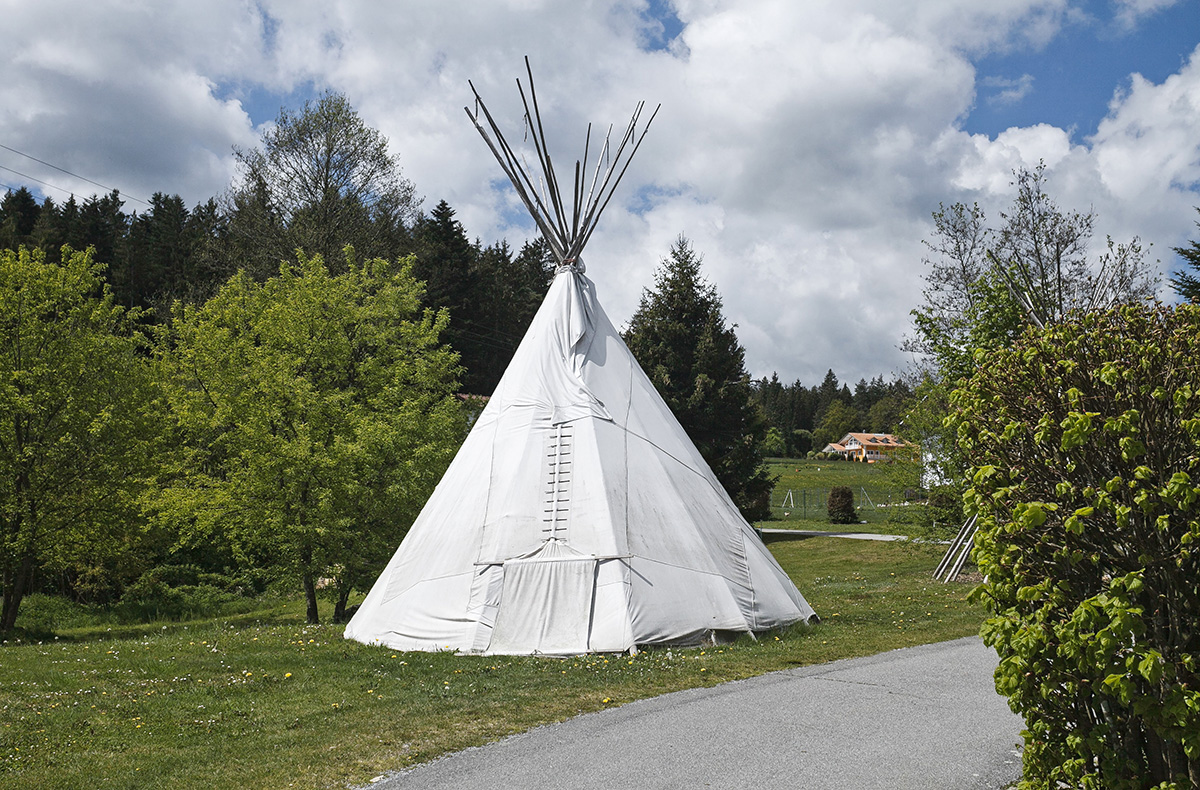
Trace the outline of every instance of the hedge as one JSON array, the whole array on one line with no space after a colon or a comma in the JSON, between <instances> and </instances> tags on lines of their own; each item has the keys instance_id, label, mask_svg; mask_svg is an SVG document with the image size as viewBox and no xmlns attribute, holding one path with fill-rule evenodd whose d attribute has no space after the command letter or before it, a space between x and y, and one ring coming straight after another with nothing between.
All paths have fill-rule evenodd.
<instances>
[{"instance_id":1,"label":"hedge","mask_svg":"<svg viewBox=\"0 0 1200 790\"><path fill-rule=\"evenodd\" d=\"M1095 314L1027 336L1013 349L977 353L975 374L955 392L949 424L973 470L963 501L982 521L973 555L987 581L973 593L990 611L981 636L1001 656L995 685L1027 723L1022 788L1200 788L1200 472L1200 306L1176 308L1137 306Z\"/></svg>"}]
</instances>

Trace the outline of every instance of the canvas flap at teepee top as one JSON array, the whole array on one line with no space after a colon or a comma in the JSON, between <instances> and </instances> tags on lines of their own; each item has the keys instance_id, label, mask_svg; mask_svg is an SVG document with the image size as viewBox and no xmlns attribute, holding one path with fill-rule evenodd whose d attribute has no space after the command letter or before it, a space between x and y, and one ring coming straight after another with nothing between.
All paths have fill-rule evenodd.
<instances>
[{"instance_id":1,"label":"canvas flap at teepee top","mask_svg":"<svg viewBox=\"0 0 1200 790\"><path fill-rule=\"evenodd\" d=\"M633 140L637 113L592 202L584 204L584 191L576 175L576 207L569 219L561 207L539 215L546 202L529 196L527 179L493 123L496 144L471 116L543 229L555 236L551 246L562 262L544 301L496 389L440 483L346 629L346 637L396 648L516 654L563 654L629 650L639 645L695 642L716 631L755 632L809 619L813 611L739 512L640 367L601 308L577 255L609 196L626 144ZM553 206L561 206L543 139L538 147Z\"/></svg>"}]
</instances>

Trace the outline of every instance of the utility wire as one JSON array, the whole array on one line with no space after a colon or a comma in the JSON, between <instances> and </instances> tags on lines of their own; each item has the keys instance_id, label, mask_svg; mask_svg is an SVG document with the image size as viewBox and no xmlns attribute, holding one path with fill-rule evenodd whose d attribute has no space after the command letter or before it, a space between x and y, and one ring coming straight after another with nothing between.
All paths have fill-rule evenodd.
<instances>
[{"instance_id":1,"label":"utility wire","mask_svg":"<svg viewBox=\"0 0 1200 790\"><path fill-rule=\"evenodd\" d=\"M110 192L118 190L82 176L23 152L0 143L0 148L27 158L58 171L106 190ZM0 168L45 185L70 194L74 192L25 174L0 165ZM147 205L152 205L148 202L129 195L123 195L128 199Z\"/></svg>"},{"instance_id":2,"label":"utility wire","mask_svg":"<svg viewBox=\"0 0 1200 790\"><path fill-rule=\"evenodd\" d=\"M36 178L29 175L5 166L0 165L0 169L13 173L21 177L48 187L54 188L69 194L74 194L70 191Z\"/></svg>"}]
</instances>

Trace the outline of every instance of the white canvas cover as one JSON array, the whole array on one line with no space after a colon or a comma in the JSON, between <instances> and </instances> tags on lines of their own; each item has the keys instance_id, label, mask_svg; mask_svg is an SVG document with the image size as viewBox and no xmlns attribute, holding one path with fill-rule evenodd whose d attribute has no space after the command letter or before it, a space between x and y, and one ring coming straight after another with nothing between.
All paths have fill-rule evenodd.
<instances>
[{"instance_id":1,"label":"white canvas cover","mask_svg":"<svg viewBox=\"0 0 1200 790\"><path fill-rule=\"evenodd\" d=\"M638 645L697 642L713 631L755 632L810 619L814 612L727 495L598 304L592 282L573 266L562 267L496 390L417 520L346 628L345 637L402 650L452 650L472 653L563 654L628 650Z\"/></svg>"}]
</instances>

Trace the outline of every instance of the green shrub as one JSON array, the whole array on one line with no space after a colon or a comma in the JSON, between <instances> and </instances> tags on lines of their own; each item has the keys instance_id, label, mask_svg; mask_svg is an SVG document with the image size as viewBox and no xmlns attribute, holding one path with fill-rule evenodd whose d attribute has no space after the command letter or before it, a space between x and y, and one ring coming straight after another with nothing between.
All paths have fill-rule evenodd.
<instances>
[{"instance_id":1,"label":"green shrub","mask_svg":"<svg viewBox=\"0 0 1200 790\"><path fill-rule=\"evenodd\" d=\"M827 509L829 521L836 524L844 524L857 523L858 517L854 504L853 492L849 487L837 486L830 489L827 501Z\"/></svg>"},{"instance_id":2,"label":"green shrub","mask_svg":"<svg viewBox=\"0 0 1200 790\"><path fill-rule=\"evenodd\" d=\"M761 454L765 457L783 457L787 455L787 447L785 443L783 435L777 428L772 427L767 429L765 436L761 444Z\"/></svg>"},{"instance_id":3,"label":"green shrub","mask_svg":"<svg viewBox=\"0 0 1200 790\"><path fill-rule=\"evenodd\" d=\"M1174 308L1129 307L1093 315L1025 337L1015 349L980 354L974 376L954 394L950 426L973 472L964 501L981 520L974 556L987 581L974 593L991 611L981 635L1001 656L995 686L1027 720L1023 788L1180 788L1200 786L1200 545L1200 306Z\"/></svg>"},{"instance_id":4,"label":"green shrub","mask_svg":"<svg viewBox=\"0 0 1200 790\"><path fill-rule=\"evenodd\" d=\"M75 602L63 596L38 593L31 593L23 599L16 626L32 634L49 635L60 629L93 624L99 621L97 614L97 607Z\"/></svg>"},{"instance_id":5,"label":"green shrub","mask_svg":"<svg viewBox=\"0 0 1200 790\"><path fill-rule=\"evenodd\" d=\"M255 605L251 599L239 594L242 588L237 579L214 573L205 573L193 565L163 565L148 570L133 584L126 589L119 602L113 609L114 615L119 622L151 622L157 620L178 620L250 611Z\"/></svg>"}]
</instances>

